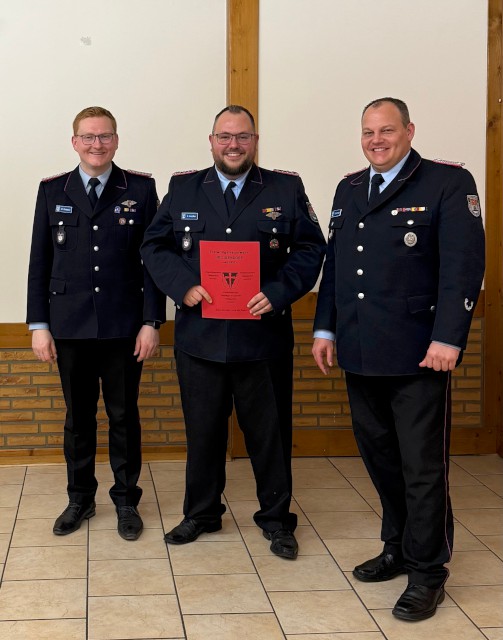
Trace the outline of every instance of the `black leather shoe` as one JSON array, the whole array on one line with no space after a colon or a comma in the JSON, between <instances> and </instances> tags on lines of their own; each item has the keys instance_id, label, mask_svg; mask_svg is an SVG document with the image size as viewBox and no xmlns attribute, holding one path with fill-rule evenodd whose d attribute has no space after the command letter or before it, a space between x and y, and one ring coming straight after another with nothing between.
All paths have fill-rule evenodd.
<instances>
[{"instance_id":1,"label":"black leather shoe","mask_svg":"<svg viewBox=\"0 0 503 640\"><path fill-rule=\"evenodd\" d=\"M117 527L119 535L124 539L129 541L133 541L138 539L143 529L143 522L137 509L133 506L118 506L116 508L118 519L118 527Z\"/></svg>"},{"instance_id":2,"label":"black leather shoe","mask_svg":"<svg viewBox=\"0 0 503 640\"><path fill-rule=\"evenodd\" d=\"M421 585L409 584L404 592L400 597L392 610L392 614L399 619L409 621L418 621L426 619L434 615L439 604L443 602L445 595L444 588L442 587L435 589Z\"/></svg>"},{"instance_id":3,"label":"black leather shoe","mask_svg":"<svg viewBox=\"0 0 503 640\"><path fill-rule=\"evenodd\" d=\"M164 536L164 541L167 543L178 545L189 543L196 540L202 533L207 532L209 533L221 530L222 526L221 522L209 523L198 522L198 521L191 519L185 519Z\"/></svg>"},{"instance_id":4,"label":"black leather shoe","mask_svg":"<svg viewBox=\"0 0 503 640\"><path fill-rule=\"evenodd\" d=\"M403 561L399 561L391 554L383 552L378 557L369 560L362 564L355 567L353 571L353 576L359 580L365 582L379 582L389 580L400 574L407 573L403 565Z\"/></svg>"},{"instance_id":5,"label":"black leather shoe","mask_svg":"<svg viewBox=\"0 0 503 640\"><path fill-rule=\"evenodd\" d=\"M79 529L84 519L88 519L94 516L96 506L94 500L91 504L81 504L73 502L69 502L68 506L56 520L52 530L55 535L67 535Z\"/></svg>"},{"instance_id":6,"label":"black leather shoe","mask_svg":"<svg viewBox=\"0 0 503 640\"><path fill-rule=\"evenodd\" d=\"M281 529L274 532L270 532L263 530L263 534L266 539L271 540L270 550L276 555L287 559L296 560L298 553L298 544L293 533L285 529Z\"/></svg>"}]
</instances>

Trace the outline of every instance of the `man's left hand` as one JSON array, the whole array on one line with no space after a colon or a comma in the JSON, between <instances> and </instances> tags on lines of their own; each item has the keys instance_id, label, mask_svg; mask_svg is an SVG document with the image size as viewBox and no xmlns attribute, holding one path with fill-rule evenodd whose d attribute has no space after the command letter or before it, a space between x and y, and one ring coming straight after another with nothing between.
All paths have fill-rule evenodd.
<instances>
[{"instance_id":1,"label":"man's left hand","mask_svg":"<svg viewBox=\"0 0 503 640\"><path fill-rule=\"evenodd\" d=\"M460 351L452 347L434 342L432 342L429 347L424 359L419 364L420 367L426 367L434 369L436 371L450 371L454 370L459 356Z\"/></svg>"},{"instance_id":2,"label":"man's left hand","mask_svg":"<svg viewBox=\"0 0 503 640\"><path fill-rule=\"evenodd\" d=\"M259 292L248 302L247 306L249 309L252 316L258 316L269 312L273 310L272 306L267 297L261 292Z\"/></svg>"},{"instance_id":3,"label":"man's left hand","mask_svg":"<svg viewBox=\"0 0 503 640\"><path fill-rule=\"evenodd\" d=\"M141 362L150 357L153 356L156 351L159 344L159 331L148 325L143 325L136 338L135 350L133 355L138 356L136 361Z\"/></svg>"}]
</instances>

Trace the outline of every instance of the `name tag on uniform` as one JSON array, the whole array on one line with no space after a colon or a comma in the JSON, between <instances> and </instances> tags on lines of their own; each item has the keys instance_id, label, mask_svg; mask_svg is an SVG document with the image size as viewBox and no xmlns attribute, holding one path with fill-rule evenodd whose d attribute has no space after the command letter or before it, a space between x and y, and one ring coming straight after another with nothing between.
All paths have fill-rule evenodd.
<instances>
[{"instance_id":1,"label":"name tag on uniform","mask_svg":"<svg viewBox=\"0 0 503 640\"><path fill-rule=\"evenodd\" d=\"M182 212L181 215L181 219L184 220L198 220L198 212Z\"/></svg>"},{"instance_id":2,"label":"name tag on uniform","mask_svg":"<svg viewBox=\"0 0 503 640\"><path fill-rule=\"evenodd\" d=\"M336 209L331 212L331 218L340 217L342 214L342 209Z\"/></svg>"},{"instance_id":3,"label":"name tag on uniform","mask_svg":"<svg viewBox=\"0 0 503 640\"><path fill-rule=\"evenodd\" d=\"M55 212L60 213L66 213L68 214L73 212L73 207L71 206L60 205L56 205L55 210Z\"/></svg>"}]
</instances>

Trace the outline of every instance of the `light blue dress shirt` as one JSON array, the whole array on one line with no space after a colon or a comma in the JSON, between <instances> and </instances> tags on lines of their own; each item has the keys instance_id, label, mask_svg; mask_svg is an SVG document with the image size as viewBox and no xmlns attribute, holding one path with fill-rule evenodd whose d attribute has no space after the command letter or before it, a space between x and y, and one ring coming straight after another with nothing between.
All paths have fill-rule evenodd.
<instances>
[{"instance_id":1,"label":"light blue dress shirt","mask_svg":"<svg viewBox=\"0 0 503 640\"><path fill-rule=\"evenodd\" d=\"M234 177L230 179L223 175L215 165L216 172L219 178L223 193L230 182L234 182L236 186L232 188L232 190L237 200L245 182L251 168L245 173L239 176Z\"/></svg>"}]
</instances>

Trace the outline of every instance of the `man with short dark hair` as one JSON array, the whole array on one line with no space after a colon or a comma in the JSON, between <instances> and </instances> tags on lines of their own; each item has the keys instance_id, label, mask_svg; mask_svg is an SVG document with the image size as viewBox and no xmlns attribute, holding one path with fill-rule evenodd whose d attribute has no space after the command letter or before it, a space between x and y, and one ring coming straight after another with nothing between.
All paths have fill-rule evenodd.
<instances>
[{"instance_id":1,"label":"man with short dark hair","mask_svg":"<svg viewBox=\"0 0 503 640\"><path fill-rule=\"evenodd\" d=\"M211 168L172 176L168 191L151 226L147 230L141 252L146 265L158 287L176 302L175 337L176 362L187 434L187 460L184 520L164 537L167 543L176 544L192 543L201 533L220 530L225 509L221 496L225 486L225 468L228 422L234 404L254 470L260 507L254 518L276 555L290 559L297 558L298 547L294 534L297 517L290 510L292 483L291 479L293 335L291 305L315 285L323 259L325 242L299 175L261 169L254 163L258 138L250 111L232 104L217 115L209 140L215 165ZM260 246L260 289L248 302L249 319L205 318L201 312L201 303L212 305L212 292L202 286L200 271L200 245L206 241L254 241Z\"/></svg>"},{"instance_id":2,"label":"man with short dark hair","mask_svg":"<svg viewBox=\"0 0 503 640\"><path fill-rule=\"evenodd\" d=\"M397 618L413 621L431 617L443 600L448 571L444 564L450 560L453 541L453 519L448 488L450 421L450 373L461 361L484 272L484 237L479 200L471 173L452 163L424 160L411 146L415 130L404 101L384 97L369 104L363 111L361 145L371 167L347 176L337 187L329 227L329 240L316 311L313 356L324 374L333 364L334 338L340 367L345 371L355 437L365 465L380 495L383 511L382 531L383 553L354 568L355 579L370 582L389 580L399 574L408 573L408 586L392 611Z\"/></svg>"},{"instance_id":3,"label":"man with short dark hair","mask_svg":"<svg viewBox=\"0 0 503 640\"><path fill-rule=\"evenodd\" d=\"M109 493L116 507L119 533L125 540L136 540L144 527L137 506L143 492L137 484L141 469L141 431L137 401L143 361L153 355L159 343L158 328L165 319L165 298L155 286L142 264L139 250L145 229L154 217L158 203L154 180L147 174L122 170L112 162L119 142L115 118L103 107L89 107L80 112L74 120L72 144L80 159L80 165L71 172L45 179L40 184L35 213L29 270L27 321L32 332L32 344L35 355L43 362L57 362L67 409L64 434L64 451L67 464L69 505L55 522L53 530L56 535L67 535L78 529L84 520L95 515L97 422L96 415L101 382L104 402L109 420L109 453L115 481Z\"/></svg>"}]
</instances>

